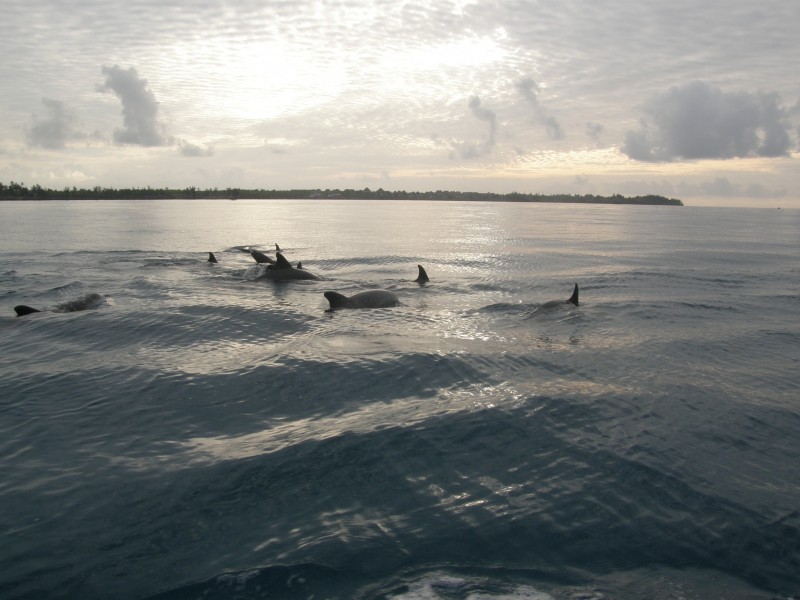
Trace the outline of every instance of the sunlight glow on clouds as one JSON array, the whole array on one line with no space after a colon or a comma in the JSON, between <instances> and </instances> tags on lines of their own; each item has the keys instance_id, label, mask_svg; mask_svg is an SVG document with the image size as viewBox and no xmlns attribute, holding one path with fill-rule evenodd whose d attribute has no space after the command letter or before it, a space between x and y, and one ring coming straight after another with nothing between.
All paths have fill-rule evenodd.
<instances>
[{"instance_id":1,"label":"sunlight glow on clouds","mask_svg":"<svg viewBox=\"0 0 800 600\"><path fill-rule=\"evenodd\" d=\"M274 41L245 41L233 44L229 39L219 38L203 42L202 52L207 58L190 65L187 69L189 78L195 81L208 81L203 92L209 118L219 112L234 120L251 121L276 118L288 114L300 112L319 105L339 93L346 81L342 65L325 57L300 53L289 45ZM193 48L177 48L176 52L183 56L190 55ZM188 106L192 98L185 98Z\"/></svg>"},{"instance_id":2,"label":"sunlight glow on clouds","mask_svg":"<svg viewBox=\"0 0 800 600\"><path fill-rule=\"evenodd\" d=\"M800 200L800 171L795 164L800 138L800 94L795 67L800 61L800 3L776 0L699 3L689 0L601 0L580 5L539 0L499 3L489 0L410 1L401 3L348 0L333 6L314 0L243 0L233 3L216 0L88 0L81 2L6 0L0 50L0 180L69 184L76 180L107 186L334 187L344 182L359 189L378 179L400 189L441 188L536 192L546 188L568 193L630 189L646 184L716 197L727 188L716 182L727 178L738 199L750 194L754 204L780 194ZM736 178L724 174L735 164Z\"/></svg>"}]
</instances>

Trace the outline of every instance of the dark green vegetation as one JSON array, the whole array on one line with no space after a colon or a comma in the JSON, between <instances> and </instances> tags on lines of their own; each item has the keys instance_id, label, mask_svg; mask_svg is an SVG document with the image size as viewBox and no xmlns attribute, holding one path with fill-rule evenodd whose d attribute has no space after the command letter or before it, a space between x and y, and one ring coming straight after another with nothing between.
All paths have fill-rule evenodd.
<instances>
[{"instance_id":1,"label":"dark green vegetation","mask_svg":"<svg viewBox=\"0 0 800 600\"><path fill-rule=\"evenodd\" d=\"M681 200L655 195L627 197L617 194L611 196L556 194L542 194L467 192L450 191L420 192L373 190L366 188L362 190L316 189L273 190L232 188L220 189L216 188L203 190L192 186L181 189L159 188L109 188L97 186L93 188L64 187L61 191L45 188L37 184L29 188L13 181L7 185L0 182L0 200L86 200L171 199L346 199L474 201L529 202L608 204L665 205L683 206Z\"/></svg>"}]
</instances>

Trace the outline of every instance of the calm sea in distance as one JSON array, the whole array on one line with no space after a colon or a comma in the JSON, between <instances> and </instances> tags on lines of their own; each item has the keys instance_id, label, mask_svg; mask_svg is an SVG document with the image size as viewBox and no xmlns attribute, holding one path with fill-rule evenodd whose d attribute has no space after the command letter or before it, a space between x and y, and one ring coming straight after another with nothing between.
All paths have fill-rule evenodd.
<instances>
[{"instance_id":1,"label":"calm sea in distance","mask_svg":"<svg viewBox=\"0 0 800 600\"><path fill-rule=\"evenodd\" d=\"M800 595L800 210L516 203L336 201L78 201L0 202L0 599L325 599L447 600L786 599ZM394 308L329 311L323 292L355 293L370 289L391 290L401 302ZM275 256L276 242L287 259L322 279L281 282L264 279L247 247ZM543 305L568 298L578 283L580 304ZM16 318L15 305L29 305L42 311ZM431 281L416 284L420 264Z\"/></svg>"}]
</instances>

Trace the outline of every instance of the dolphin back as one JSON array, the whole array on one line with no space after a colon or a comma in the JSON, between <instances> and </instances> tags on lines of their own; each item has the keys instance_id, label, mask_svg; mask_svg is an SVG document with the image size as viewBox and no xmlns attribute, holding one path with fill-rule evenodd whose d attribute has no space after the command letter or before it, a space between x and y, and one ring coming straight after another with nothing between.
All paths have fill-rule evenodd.
<instances>
[{"instance_id":1,"label":"dolphin back","mask_svg":"<svg viewBox=\"0 0 800 600\"><path fill-rule=\"evenodd\" d=\"M328 291L323 294L329 302L331 309L346 308L358 309L359 308L386 308L396 306L400 303L397 296L391 292L386 290L367 290L369 291L360 292L349 297L343 295L337 292Z\"/></svg>"},{"instance_id":2,"label":"dolphin back","mask_svg":"<svg viewBox=\"0 0 800 600\"><path fill-rule=\"evenodd\" d=\"M62 303L53 308L53 312L74 312L97 308L105 304L106 304L106 297L97 293L90 293L76 299Z\"/></svg>"}]
</instances>

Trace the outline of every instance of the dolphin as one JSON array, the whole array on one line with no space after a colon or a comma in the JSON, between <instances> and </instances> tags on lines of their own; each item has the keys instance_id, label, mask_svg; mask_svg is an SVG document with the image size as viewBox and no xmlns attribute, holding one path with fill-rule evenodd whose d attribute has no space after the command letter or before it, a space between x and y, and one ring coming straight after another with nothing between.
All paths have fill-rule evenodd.
<instances>
[{"instance_id":1,"label":"dolphin","mask_svg":"<svg viewBox=\"0 0 800 600\"><path fill-rule=\"evenodd\" d=\"M216 263L218 262L213 252L209 252L208 255L208 262L211 263Z\"/></svg>"},{"instance_id":2,"label":"dolphin","mask_svg":"<svg viewBox=\"0 0 800 600\"><path fill-rule=\"evenodd\" d=\"M268 265L264 273L258 278L266 278L274 281L295 280L320 280L318 276L304 269L299 269L292 266L282 253L276 251L276 260L274 264Z\"/></svg>"},{"instance_id":3,"label":"dolphin","mask_svg":"<svg viewBox=\"0 0 800 600\"><path fill-rule=\"evenodd\" d=\"M385 290L367 290L369 291L360 292L348 297L340 293L332 291L328 291L324 292L324 296L329 302L331 310L346 308L383 308L392 307L398 305L399 301L396 295L389 291Z\"/></svg>"},{"instance_id":4,"label":"dolphin","mask_svg":"<svg viewBox=\"0 0 800 600\"><path fill-rule=\"evenodd\" d=\"M429 278L425 270L422 265L418 265L418 272L419 270L418 278L414 280L416 282L420 284L424 284L429 282Z\"/></svg>"},{"instance_id":5,"label":"dolphin","mask_svg":"<svg viewBox=\"0 0 800 600\"><path fill-rule=\"evenodd\" d=\"M579 287L577 283L576 283L572 294L570 298L564 301L551 301L547 302L540 307L543 308L552 308L561 305L570 303L576 305L574 306L579 306Z\"/></svg>"},{"instance_id":6,"label":"dolphin","mask_svg":"<svg viewBox=\"0 0 800 600\"><path fill-rule=\"evenodd\" d=\"M96 308L105 302L105 297L100 294L94 293L89 293L77 299L62 303L52 308L52 312L73 312ZM25 305L16 305L13 309L18 317L44 311Z\"/></svg>"},{"instance_id":7,"label":"dolphin","mask_svg":"<svg viewBox=\"0 0 800 600\"><path fill-rule=\"evenodd\" d=\"M277 243L275 243L275 251L278 252L282 252L281 249Z\"/></svg>"},{"instance_id":8,"label":"dolphin","mask_svg":"<svg viewBox=\"0 0 800 600\"><path fill-rule=\"evenodd\" d=\"M551 310L565 305L566 304L574 304L575 306L579 306L579 288L577 283L576 283L572 294L570 298L566 300L556 300L545 302L534 310L526 319L535 316L540 310Z\"/></svg>"},{"instance_id":9,"label":"dolphin","mask_svg":"<svg viewBox=\"0 0 800 600\"><path fill-rule=\"evenodd\" d=\"M257 263L262 264L266 263L267 264L273 264L276 262L271 258L259 251L251 248L250 253Z\"/></svg>"}]
</instances>

